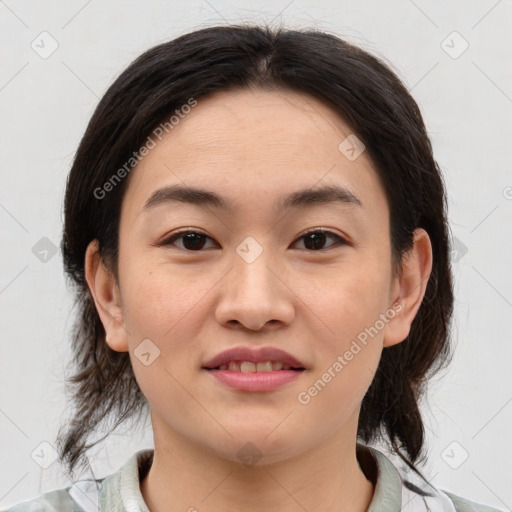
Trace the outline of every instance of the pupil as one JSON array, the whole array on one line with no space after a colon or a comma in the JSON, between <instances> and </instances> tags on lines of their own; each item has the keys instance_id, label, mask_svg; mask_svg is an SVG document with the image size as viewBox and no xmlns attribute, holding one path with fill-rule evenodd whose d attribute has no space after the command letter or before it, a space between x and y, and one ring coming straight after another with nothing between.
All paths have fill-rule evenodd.
<instances>
[{"instance_id":1,"label":"pupil","mask_svg":"<svg viewBox=\"0 0 512 512\"><path fill-rule=\"evenodd\" d=\"M203 246L205 241L204 239L204 235L197 233L189 233L184 236L183 241L185 247L190 250L201 249Z\"/></svg>"},{"instance_id":2,"label":"pupil","mask_svg":"<svg viewBox=\"0 0 512 512\"><path fill-rule=\"evenodd\" d=\"M312 248L313 250L317 250L322 248L323 244L325 241L325 234L323 233L313 233L306 236L305 245L308 248ZM312 243L312 247L308 247L308 241Z\"/></svg>"}]
</instances>

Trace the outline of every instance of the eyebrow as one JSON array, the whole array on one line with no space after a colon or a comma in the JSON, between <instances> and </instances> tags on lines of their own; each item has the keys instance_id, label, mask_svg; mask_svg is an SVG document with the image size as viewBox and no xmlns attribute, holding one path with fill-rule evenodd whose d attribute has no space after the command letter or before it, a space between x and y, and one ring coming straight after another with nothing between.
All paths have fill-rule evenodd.
<instances>
[{"instance_id":1,"label":"eyebrow","mask_svg":"<svg viewBox=\"0 0 512 512\"><path fill-rule=\"evenodd\" d=\"M232 211L233 207L233 202L221 196L214 192L204 189L179 185L174 185L161 188L154 191L144 205L143 210L148 210L156 206L172 202L182 202L195 205L202 207L211 207L222 210L228 211ZM362 206L361 200L349 190L340 186L329 185L314 189L309 188L296 191L279 199L276 206L278 210L285 210L316 205L322 205L336 203L341 203L349 205Z\"/></svg>"}]
</instances>

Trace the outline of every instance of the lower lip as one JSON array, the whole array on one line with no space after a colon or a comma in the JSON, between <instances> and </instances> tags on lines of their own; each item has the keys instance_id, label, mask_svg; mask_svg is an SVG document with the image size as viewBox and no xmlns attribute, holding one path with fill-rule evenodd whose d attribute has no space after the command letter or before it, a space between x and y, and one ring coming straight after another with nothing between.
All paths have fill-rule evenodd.
<instances>
[{"instance_id":1,"label":"lower lip","mask_svg":"<svg viewBox=\"0 0 512 512\"><path fill-rule=\"evenodd\" d=\"M230 387L241 391L260 392L274 390L285 384L293 381L299 378L304 370L283 370L267 372L259 372L247 373L225 370L206 370L222 383Z\"/></svg>"}]
</instances>

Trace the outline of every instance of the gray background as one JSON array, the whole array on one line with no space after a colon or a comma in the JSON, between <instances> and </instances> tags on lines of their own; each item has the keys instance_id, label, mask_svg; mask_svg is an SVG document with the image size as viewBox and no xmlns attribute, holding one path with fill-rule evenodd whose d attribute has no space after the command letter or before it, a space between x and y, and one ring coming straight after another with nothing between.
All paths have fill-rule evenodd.
<instances>
[{"instance_id":1,"label":"gray background","mask_svg":"<svg viewBox=\"0 0 512 512\"><path fill-rule=\"evenodd\" d=\"M1 77L0 82L1 128L1 163L0 214L1 236L0 296L2 345L0 400L0 509L68 484L55 463L44 469L35 462L38 453L49 464L57 428L66 411L63 381L73 315L71 296L66 289L60 253L52 253L60 241L64 184L75 150L98 100L125 66L147 48L198 28L220 23L261 22L328 29L385 59L405 82L422 109L438 161L444 173L449 197L449 217L455 242L454 267L456 306L453 335L456 352L452 366L431 384L428 404L424 404L430 457L424 469L434 485L505 510L512 508L510 477L512 473L512 392L511 379L512 277L511 262L512 175L510 171L512 131L511 1L329 1L319 2L287 0L273 2L208 0L200 1L30 1L0 0ZM133 451L153 445L149 423L138 430L129 425L89 454L96 476L103 476L117 469Z\"/></svg>"}]
</instances>

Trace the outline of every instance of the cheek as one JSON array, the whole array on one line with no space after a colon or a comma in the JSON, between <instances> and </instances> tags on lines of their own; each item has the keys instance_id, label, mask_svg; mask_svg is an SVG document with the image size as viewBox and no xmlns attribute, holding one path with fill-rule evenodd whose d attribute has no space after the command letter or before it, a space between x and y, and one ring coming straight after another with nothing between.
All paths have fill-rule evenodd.
<instances>
[{"instance_id":1,"label":"cheek","mask_svg":"<svg viewBox=\"0 0 512 512\"><path fill-rule=\"evenodd\" d=\"M317 351L317 363L308 382L310 388L305 390L304 402L310 400L322 409L333 407L342 415L358 406L371 382L379 362L382 350L382 343L387 317L384 321L380 320L386 313L389 283L386 272L380 270L378 265L363 265L361 261L359 266L353 265L342 273L331 273L330 283L325 282L323 287L315 287L309 297L312 311L319 317L327 328L322 330L325 334L318 340Z\"/></svg>"},{"instance_id":2,"label":"cheek","mask_svg":"<svg viewBox=\"0 0 512 512\"><path fill-rule=\"evenodd\" d=\"M359 266L353 265L340 271L331 273L320 285L316 279L308 283L308 292L305 285L300 295L305 297L304 301L310 308L312 313L318 317L326 328L325 330L329 344L333 349L340 350L345 347L362 332L374 325L381 314L385 313L388 303L389 282L384 273L364 265Z\"/></svg>"},{"instance_id":3,"label":"cheek","mask_svg":"<svg viewBox=\"0 0 512 512\"><path fill-rule=\"evenodd\" d=\"M379 308L373 305L373 311L369 310L368 304L347 300L347 302L333 308L328 319L334 328L336 335L330 335L318 344L316 364L307 380L307 387L302 390L302 395L298 397L300 403L313 405L309 412L323 415L331 426L345 422L348 416L358 409L363 398L372 381L380 360L382 349L383 329L374 328L380 313Z\"/></svg>"},{"instance_id":4,"label":"cheek","mask_svg":"<svg viewBox=\"0 0 512 512\"><path fill-rule=\"evenodd\" d=\"M206 292L212 287L210 276L202 274L199 278L197 270L186 272L183 268L153 259L146 255L142 254L138 256L134 255L123 266L123 308L128 329L130 334L158 339L162 340L175 338L177 333L186 325L194 328L195 324L191 325L186 321L195 308L200 307L204 301Z\"/></svg>"},{"instance_id":5,"label":"cheek","mask_svg":"<svg viewBox=\"0 0 512 512\"><path fill-rule=\"evenodd\" d=\"M205 319L211 314L213 306L209 292L219 280L218 274L222 277L222 273L200 274L195 270L190 272L178 271L177 266L134 257L130 263L125 265L123 304L125 322L128 333L128 342L135 374L142 390L149 399L160 400L171 394L174 401L187 400L178 382L188 386L198 367L198 356L204 348L204 332ZM158 357L151 366L145 367L137 359L142 342L149 339L157 348ZM160 391L161 382L167 383L164 387L165 391Z\"/></svg>"},{"instance_id":6,"label":"cheek","mask_svg":"<svg viewBox=\"0 0 512 512\"><path fill-rule=\"evenodd\" d=\"M123 292L123 307L128 334L131 360L135 376L143 393L152 406L164 410L172 403L172 411L181 410L185 419L191 413L190 396L186 390L191 388L191 377L197 369L197 355L201 349L200 345L202 322L193 322L193 316L204 315L208 306L206 292L211 286L208 280L195 278L184 279L182 275L157 265L151 265L147 259L144 266L135 264L137 259L133 258L133 264L125 266L125 288ZM148 365L143 364L139 358L143 340L150 340L149 349L152 362Z\"/></svg>"}]
</instances>

